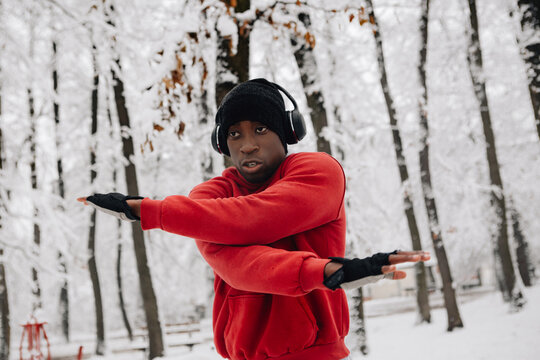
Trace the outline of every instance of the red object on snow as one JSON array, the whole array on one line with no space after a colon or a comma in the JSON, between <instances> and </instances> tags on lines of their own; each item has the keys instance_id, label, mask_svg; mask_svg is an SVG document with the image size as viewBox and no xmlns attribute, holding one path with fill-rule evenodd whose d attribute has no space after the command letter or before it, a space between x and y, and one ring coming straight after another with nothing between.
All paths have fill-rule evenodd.
<instances>
[{"instance_id":1,"label":"red object on snow","mask_svg":"<svg viewBox=\"0 0 540 360\"><path fill-rule=\"evenodd\" d=\"M20 360L41 360L45 359L45 358L41 349L41 343L42 337L45 342L47 346L47 355L46 359L51 360L50 349L50 345L44 326L47 322L37 322L36 318L32 316L32 319L27 324L21 325L24 329L22 333L20 345ZM26 335L27 341L27 345L23 355L23 344Z\"/></svg>"}]
</instances>

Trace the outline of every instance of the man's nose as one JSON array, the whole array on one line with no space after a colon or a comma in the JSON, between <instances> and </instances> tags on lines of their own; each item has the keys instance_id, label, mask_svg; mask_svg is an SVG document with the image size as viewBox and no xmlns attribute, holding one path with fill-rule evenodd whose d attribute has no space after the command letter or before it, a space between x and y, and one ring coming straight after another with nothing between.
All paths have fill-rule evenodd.
<instances>
[{"instance_id":1,"label":"man's nose","mask_svg":"<svg viewBox=\"0 0 540 360\"><path fill-rule=\"evenodd\" d=\"M242 144L240 151L247 154L252 153L258 150L259 148L259 146L253 137L249 137L245 139L245 140Z\"/></svg>"}]
</instances>

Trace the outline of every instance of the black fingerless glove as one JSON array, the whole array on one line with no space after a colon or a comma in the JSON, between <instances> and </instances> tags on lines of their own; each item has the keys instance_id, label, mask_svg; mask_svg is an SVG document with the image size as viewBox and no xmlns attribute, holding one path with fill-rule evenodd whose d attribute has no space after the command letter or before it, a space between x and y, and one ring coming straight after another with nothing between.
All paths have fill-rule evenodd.
<instances>
[{"instance_id":1,"label":"black fingerless glove","mask_svg":"<svg viewBox=\"0 0 540 360\"><path fill-rule=\"evenodd\" d=\"M393 278L393 273L388 274L386 275L382 274L382 266L389 265L389 256L398 252L396 249L395 251L388 253L378 253L372 256L361 259L356 258L350 259L335 257L329 257L332 261L344 264L341 268L323 281L324 285L330 289L334 290L338 288L349 289L357 288L367 284L375 282L385 278Z\"/></svg>"},{"instance_id":2,"label":"black fingerless glove","mask_svg":"<svg viewBox=\"0 0 540 360\"><path fill-rule=\"evenodd\" d=\"M109 193L107 194L95 194L87 197L86 200L90 205L99 210L123 220L132 222L141 220L139 217L132 213L131 209L126 200L135 199L143 199L143 197L137 196L128 196L118 193Z\"/></svg>"}]
</instances>

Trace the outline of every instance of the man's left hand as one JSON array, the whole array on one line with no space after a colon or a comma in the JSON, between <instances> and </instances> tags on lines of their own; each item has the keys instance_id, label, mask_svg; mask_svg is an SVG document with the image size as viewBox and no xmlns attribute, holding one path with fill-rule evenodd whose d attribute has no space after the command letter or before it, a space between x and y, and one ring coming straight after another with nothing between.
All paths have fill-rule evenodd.
<instances>
[{"instance_id":1,"label":"man's left hand","mask_svg":"<svg viewBox=\"0 0 540 360\"><path fill-rule=\"evenodd\" d=\"M85 205L89 205L99 210L123 220L132 222L140 220L140 207L143 197L137 196L128 196L118 193L109 193L107 194L96 194L86 197L81 197L76 200L84 203Z\"/></svg>"}]
</instances>

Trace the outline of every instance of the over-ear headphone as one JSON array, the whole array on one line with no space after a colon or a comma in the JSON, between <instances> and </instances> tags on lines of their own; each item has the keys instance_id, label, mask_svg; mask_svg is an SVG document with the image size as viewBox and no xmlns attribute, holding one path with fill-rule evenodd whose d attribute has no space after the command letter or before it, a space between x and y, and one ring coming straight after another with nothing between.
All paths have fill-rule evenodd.
<instances>
[{"instance_id":1,"label":"over-ear headphone","mask_svg":"<svg viewBox=\"0 0 540 360\"><path fill-rule=\"evenodd\" d=\"M283 125L285 132L285 142L288 144L296 144L306 136L306 128L304 119L298 108L297 104L293 97L282 87L275 83L270 82L264 79L252 79L251 81L271 86L282 92L290 100L294 107L293 110L285 110L285 122ZM213 130L211 140L214 150L221 154L230 155L226 142L227 138L221 129L220 112L219 108L216 117L216 125Z\"/></svg>"}]
</instances>

